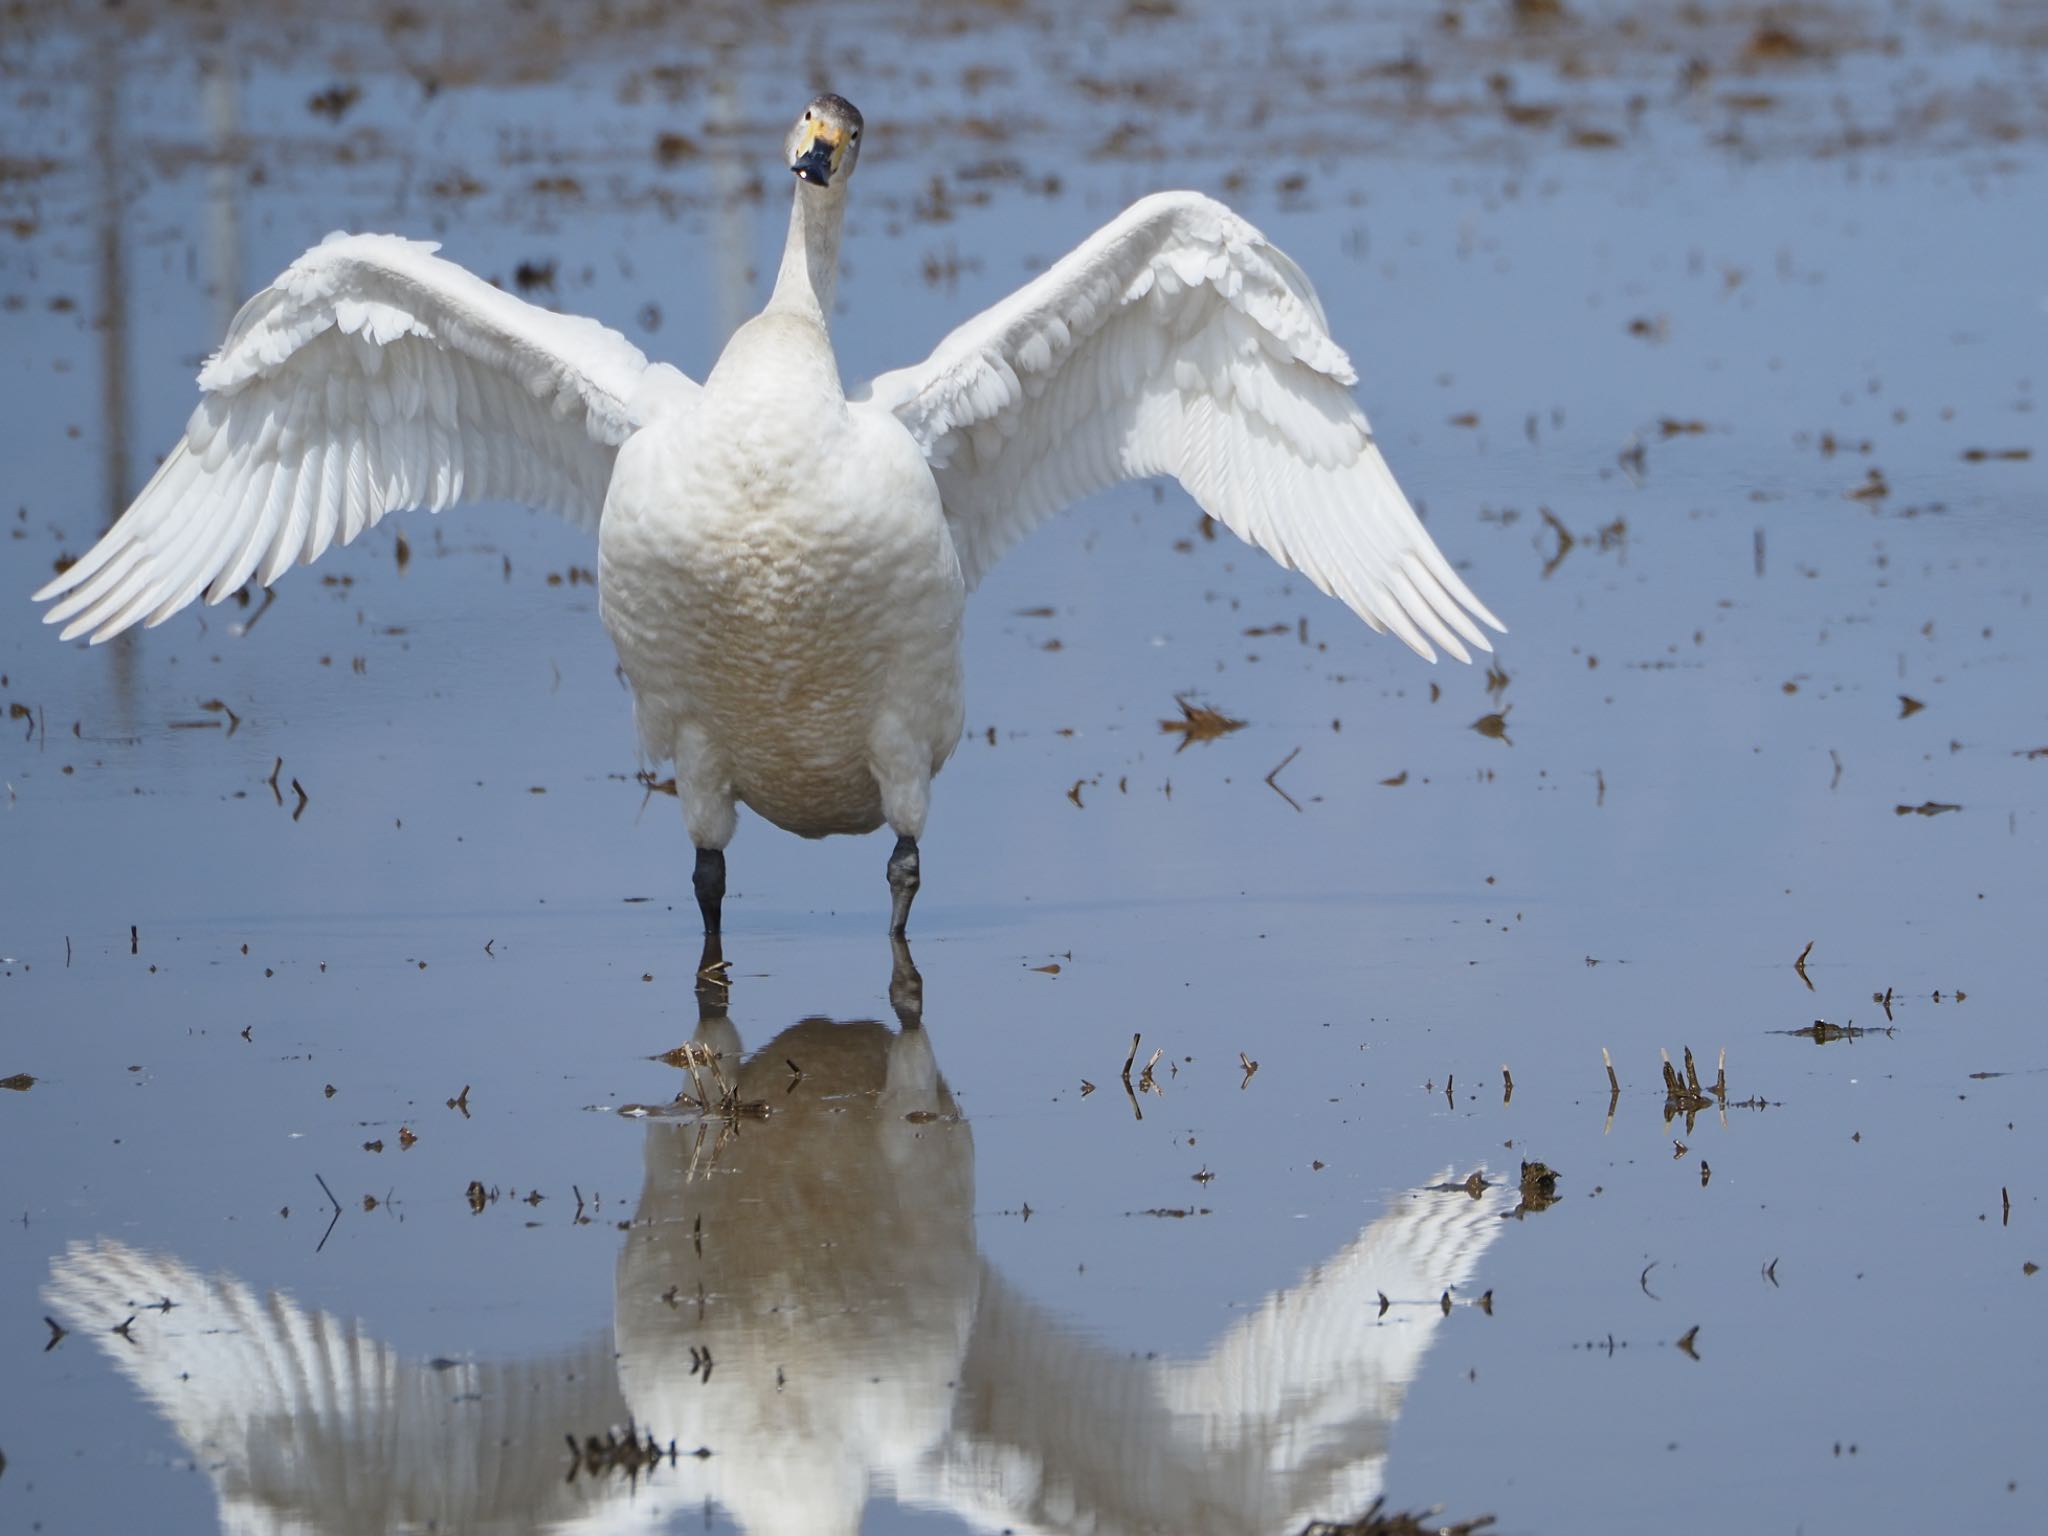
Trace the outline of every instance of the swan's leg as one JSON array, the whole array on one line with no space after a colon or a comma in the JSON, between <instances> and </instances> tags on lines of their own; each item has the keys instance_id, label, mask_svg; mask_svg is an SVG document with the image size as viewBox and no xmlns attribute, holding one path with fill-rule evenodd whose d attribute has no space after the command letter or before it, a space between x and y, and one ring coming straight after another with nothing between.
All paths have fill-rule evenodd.
<instances>
[{"instance_id":1,"label":"swan's leg","mask_svg":"<svg viewBox=\"0 0 2048 1536\"><path fill-rule=\"evenodd\" d=\"M930 748L920 746L915 737L896 720L886 716L875 728L871 749L871 768L879 788L886 823L899 835L887 865L887 877L892 897L890 935L899 938L905 934L909 911L920 884L918 841L928 812L932 769Z\"/></svg>"},{"instance_id":2,"label":"swan's leg","mask_svg":"<svg viewBox=\"0 0 2048 1536\"><path fill-rule=\"evenodd\" d=\"M890 933L893 938L901 938L905 935L910 908L920 884L918 844L913 837L900 835L887 865L887 879L892 895Z\"/></svg>"},{"instance_id":3,"label":"swan's leg","mask_svg":"<svg viewBox=\"0 0 2048 1536\"><path fill-rule=\"evenodd\" d=\"M730 776L722 757L699 726L688 724L678 729L674 751L677 790L696 855L693 883L707 937L721 933L722 904L726 887L725 849L736 829L736 800Z\"/></svg>"},{"instance_id":4,"label":"swan's leg","mask_svg":"<svg viewBox=\"0 0 2048 1536\"><path fill-rule=\"evenodd\" d=\"M721 934L722 905L726 886L726 865L723 849L697 847L693 883L707 937L715 937Z\"/></svg>"}]
</instances>

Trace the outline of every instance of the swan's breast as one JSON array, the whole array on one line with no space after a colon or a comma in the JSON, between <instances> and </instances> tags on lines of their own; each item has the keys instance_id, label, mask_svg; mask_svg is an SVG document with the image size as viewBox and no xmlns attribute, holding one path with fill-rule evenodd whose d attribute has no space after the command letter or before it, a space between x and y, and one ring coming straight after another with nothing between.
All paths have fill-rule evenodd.
<instances>
[{"instance_id":1,"label":"swan's breast","mask_svg":"<svg viewBox=\"0 0 2048 1536\"><path fill-rule=\"evenodd\" d=\"M688 420L651 425L622 449L602 527L600 588L605 617L635 690L643 743L655 758L668 756L685 721L701 727L724 759L736 794L772 820L797 831L866 831L881 820L872 762L876 732L885 722L929 751L934 770L957 741L962 719L958 647L964 589L935 485L916 445L896 422L848 412L838 400L765 409L758 395L708 388Z\"/></svg>"}]
</instances>

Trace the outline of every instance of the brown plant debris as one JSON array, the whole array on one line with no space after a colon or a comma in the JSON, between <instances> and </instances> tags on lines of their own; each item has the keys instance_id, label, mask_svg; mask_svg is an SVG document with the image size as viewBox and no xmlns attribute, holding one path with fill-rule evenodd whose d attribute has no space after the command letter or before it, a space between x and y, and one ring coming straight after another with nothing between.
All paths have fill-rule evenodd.
<instances>
[{"instance_id":1,"label":"brown plant debris","mask_svg":"<svg viewBox=\"0 0 2048 1536\"><path fill-rule=\"evenodd\" d=\"M1794 62L1814 56L1817 50L1797 33L1781 23L1767 20L1760 23L1744 46L1743 55L1748 62Z\"/></svg>"},{"instance_id":2,"label":"brown plant debris","mask_svg":"<svg viewBox=\"0 0 2048 1536\"><path fill-rule=\"evenodd\" d=\"M1688 1134L1692 1130L1695 1116L1711 1107L1718 1106L1724 1111L1728 1105L1725 1064L1725 1050L1721 1053L1715 1082L1709 1087L1702 1085L1691 1048L1683 1049L1684 1075L1680 1076L1667 1051L1660 1051L1666 1094L1664 1110L1666 1126L1679 1114L1684 1114Z\"/></svg>"},{"instance_id":3,"label":"brown plant debris","mask_svg":"<svg viewBox=\"0 0 2048 1536\"><path fill-rule=\"evenodd\" d=\"M1525 1161L1521 1164L1518 1206L1512 1214L1517 1217L1547 1209L1558 1202L1557 1185L1559 1175L1541 1161Z\"/></svg>"},{"instance_id":4,"label":"brown plant debris","mask_svg":"<svg viewBox=\"0 0 2048 1536\"><path fill-rule=\"evenodd\" d=\"M337 83L311 95L307 102L307 109L314 114L338 122L361 99L361 87L353 83Z\"/></svg>"},{"instance_id":5,"label":"brown plant debris","mask_svg":"<svg viewBox=\"0 0 2048 1536\"><path fill-rule=\"evenodd\" d=\"M630 1421L624 1431L608 1430L601 1438L593 1433L580 1442L572 1435L565 1436L572 1458L567 1480L573 1482L579 1474L593 1478L617 1473L633 1480L665 1463L673 1468L680 1455L673 1439L664 1447L649 1433L643 1435ZM708 1451L701 1450L692 1454L701 1458L708 1455Z\"/></svg>"},{"instance_id":6,"label":"brown plant debris","mask_svg":"<svg viewBox=\"0 0 2048 1536\"><path fill-rule=\"evenodd\" d=\"M1512 742L1507 733L1507 717L1513 706L1508 704L1499 711L1482 716L1472 724L1471 729L1485 737L1500 741L1512 747Z\"/></svg>"},{"instance_id":7,"label":"brown plant debris","mask_svg":"<svg viewBox=\"0 0 2048 1536\"><path fill-rule=\"evenodd\" d=\"M1937 802L1929 800L1918 806L1895 805L1896 816L1918 815L1925 817L1932 817L1943 813L1960 811L1963 807L1959 804Z\"/></svg>"},{"instance_id":8,"label":"brown plant debris","mask_svg":"<svg viewBox=\"0 0 2048 1536\"><path fill-rule=\"evenodd\" d=\"M19 1073L0 1079L0 1089L24 1092L32 1088L36 1081L35 1077L27 1073Z\"/></svg>"},{"instance_id":9,"label":"brown plant debris","mask_svg":"<svg viewBox=\"0 0 2048 1536\"><path fill-rule=\"evenodd\" d=\"M696 158L700 153L698 145L684 134L665 130L657 136L654 146L654 157L661 166L668 167Z\"/></svg>"},{"instance_id":10,"label":"brown plant debris","mask_svg":"<svg viewBox=\"0 0 2048 1536\"><path fill-rule=\"evenodd\" d=\"M1851 1023L1838 1025L1825 1020L1817 1019L1810 1026L1785 1032L1791 1036L1812 1039L1817 1045L1846 1040L1854 1040L1870 1034L1879 1033L1890 1035L1892 1031L1855 1026Z\"/></svg>"},{"instance_id":11,"label":"brown plant debris","mask_svg":"<svg viewBox=\"0 0 2048 1536\"><path fill-rule=\"evenodd\" d=\"M1175 698L1182 715L1182 720L1161 720L1160 727L1163 733L1178 733L1183 737L1177 752L1194 742L1209 742L1242 728L1247 722L1226 715L1215 709L1190 703L1186 698Z\"/></svg>"},{"instance_id":12,"label":"brown plant debris","mask_svg":"<svg viewBox=\"0 0 2048 1536\"><path fill-rule=\"evenodd\" d=\"M1348 1522L1313 1520L1304 1528L1300 1536L1471 1536L1494 1525L1497 1517L1483 1515L1468 1521L1446 1524L1439 1521L1440 1509L1415 1513L1386 1511L1384 1498L1378 1498L1366 1513Z\"/></svg>"}]
</instances>

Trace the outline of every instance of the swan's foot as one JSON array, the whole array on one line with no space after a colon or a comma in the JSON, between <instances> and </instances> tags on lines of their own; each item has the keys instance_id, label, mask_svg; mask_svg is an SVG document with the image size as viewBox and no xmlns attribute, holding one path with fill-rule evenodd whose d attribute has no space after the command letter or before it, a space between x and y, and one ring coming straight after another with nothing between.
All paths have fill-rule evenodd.
<instances>
[{"instance_id":1,"label":"swan's foot","mask_svg":"<svg viewBox=\"0 0 2048 1536\"><path fill-rule=\"evenodd\" d=\"M721 914L726 885L725 859L722 850L701 848L697 849L693 883L707 937L717 937L721 931Z\"/></svg>"},{"instance_id":2,"label":"swan's foot","mask_svg":"<svg viewBox=\"0 0 2048 1536\"><path fill-rule=\"evenodd\" d=\"M923 991L922 978L914 962L906 939L899 935L891 935L893 965L889 994L892 1007L903 1029L918 1029L922 1023Z\"/></svg>"},{"instance_id":3,"label":"swan's foot","mask_svg":"<svg viewBox=\"0 0 2048 1536\"><path fill-rule=\"evenodd\" d=\"M892 894L891 937L900 938L905 934L910 908L920 884L918 845L910 836L900 836L887 865L887 878Z\"/></svg>"}]
</instances>

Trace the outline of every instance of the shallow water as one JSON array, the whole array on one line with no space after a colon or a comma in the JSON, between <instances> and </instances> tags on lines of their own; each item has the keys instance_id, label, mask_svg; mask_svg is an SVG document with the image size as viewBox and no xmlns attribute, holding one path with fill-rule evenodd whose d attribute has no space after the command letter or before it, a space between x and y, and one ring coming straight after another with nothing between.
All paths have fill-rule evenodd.
<instances>
[{"instance_id":1,"label":"shallow water","mask_svg":"<svg viewBox=\"0 0 2048 1536\"><path fill-rule=\"evenodd\" d=\"M2037 7L1627 8L1516 28L1511 6L1319 5L1283 26L1185 2L1110 19L1041 4L794 6L677 18L532 6L512 20L290 5L228 28L180 5L42 11L0 32L0 386L8 403L0 626L0 1073L33 1077L0 1103L0 1531L576 1529L1283 1532L1388 1506L1497 1516L1503 1531L2041 1529L2044 1368L2040 955L2048 829L2048 541L2036 391L2047 326L2048 24ZM332 226L432 235L452 258L607 322L695 373L759 297L787 207L767 156L801 95L829 84L868 114L836 334L850 377L907 361L1147 189L1190 184L1227 196L1314 275L1395 470L1508 634L1488 668L1429 667L1200 519L1175 489L1126 488L1036 535L969 605L969 736L937 785L909 979L884 939L883 839L808 843L750 824L731 849L730 990L698 995L686 842L672 801L643 793L583 535L508 506L394 520L253 604L204 610L97 650L57 643L25 596L123 504L190 411L192 374L239 300ZM746 1114L658 1114L688 1077L653 1057L693 1037L723 1051ZM678 1452L649 1468L568 1448L631 1423ZM1716 1099L1670 1104L1659 1060L1691 1049ZM1248 722L1177 751L1178 697ZM1524 1197L1524 1159L1556 1171L1555 1203Z\"/></svg>"}]
</instances>

